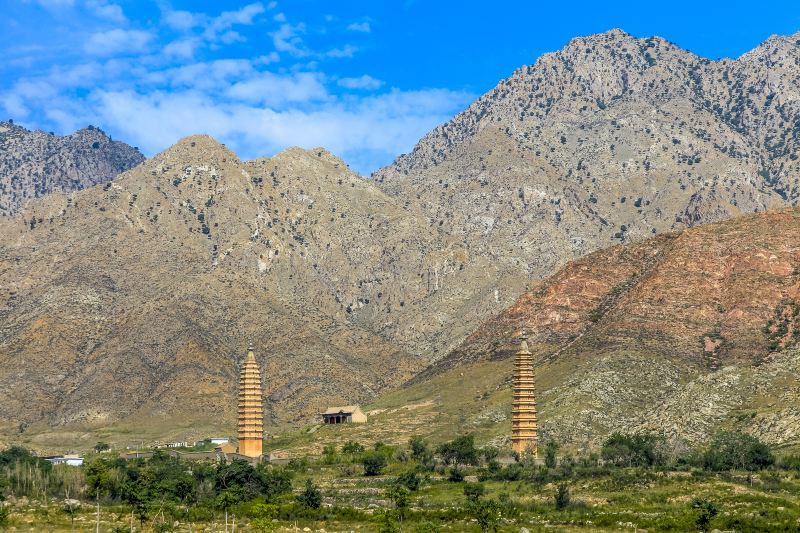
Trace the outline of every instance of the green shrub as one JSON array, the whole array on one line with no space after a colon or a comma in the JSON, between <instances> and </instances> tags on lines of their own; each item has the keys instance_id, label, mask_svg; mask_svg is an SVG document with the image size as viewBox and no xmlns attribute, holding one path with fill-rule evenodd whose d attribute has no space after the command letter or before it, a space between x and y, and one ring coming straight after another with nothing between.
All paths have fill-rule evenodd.
<instances>
[{"instance_id":1,"label":"green shrub","mask_svg":"<svg viewBox=\"0 0 800 533\"><path fill-rule=\"evenodd\" d=\"M447 481L458 483L456 482L461 482L465 479L463 473L456 465L450 470L450 474Z\"/></svg>"},{"instance_id":2,"label":"green shrub","mask_svg":"<svg viewBox=\"0 0 800 533\"><path fill-rule=\"evenodd\" d=\"M307 479L304 491L296 497L299 503L300 503L306 507L313 509L319 509L322 502L322 495L318 488L314 484L311 478Z\"/></svg>"},{"instance_id":3,"label":"green shrub","mask_svg":"<svg viewBox=\"0 0 800 533\"><path fill-rule=\"evenodd\" d=\"M560 510L564 509L570 505L571 498L569 488L565 483L561 483L558 487L557 491L554 497L556 509Z\"/></svg>"},{"instance_id":4,"label":"green shrub","mask_svg":"<svg viewBox=\"0 0 800 533\"><path fill-rule=\"evenodd\" d=\"M402 486L406 487L409 491L416 491L421 487L422 480L415 470L409 470L399 475L397 479L397 483Z\"/></svg>"},{"instance_id":5,"label":"green shrub","mask_svg":"<svg viewBox=\"0 0 800 533\"><path fill-rule=\"evenodd\" d=\"M620 466L653 466L665 464L664 445L664 439L655 435L643 434L635 434L631 435L617 432L609 436L602 445L601 456L604 461Z\"/></svg>"},{"instance_id":6,"label":"green shrub","mask_svg":"<svg viewBox=\"0 0 800 533\"><path fill-rule=\"evenodd\" d=\"M549 468L555 468L557 464L557 454L559 446L555 441L549 440L544 447L545 465Z\"/></svg>"},{"instance_id":7,"label":"green shrub","mask_svg":"<svg viewBox=\"0 0 800 533\"><path fill-rule=\"evenodd\" d=\"M466 483L463 488L464 494L469 501L473 501L478 499L485 494L485 489L483 484L479 483Z\"/></svg>"},{"instance_id":8,"label":"green shrub","mask_svg":"<svg viewBox=\"0 0 800 533\"><path fill-rule=\"evenodd\" d=\"M760 470L774 464L775 460L769 446L753 436L738 432L725 432L718 434L714 437L703 455L703 465L705 469L713 471L736 470L746 470L753 471Z\"/></svg>"},{"instance_id":9,"label":"green shrub","mask_svg":"<svg viewBox=\"0 0 800 533\"><path fill-rule=\"evenodd\" d=\"M381 475L387 463L386 455L376 450L365 452L362 458L362 463L364 467L364 476L376 476Z\"/></svg>"},{"instance_id":10,"label":"green shrub","mask_svg":"<svg viewBox=\"0 0 800 533\"><path fill-rule=\"evenodd\" d=\"M364 446L354 441L347 441L342 448L342 453L349 455L356 455L364 452L365 449Z\"/></svg>"},{"instance_id":11,"label":"green shrub","mask_svg":"<svg viewBox=\"0 0 800 533\"><path fill-rule=\"evenodd\" d=\"M475 448L473 435L467 435L458 437L452 441L443 444L438 447L437 452L445 464L450 465L479 465L479 451Z\"/></svg>"},{"instance_id":12,"label":"green shrub","mask_svg":"<svg viewBox=\"0 0 800 533\"><path fill-rule=\"evenodd\" d=\"M696 510L697 514L696 521L695 521L697 528L704 532L708 530L710 523L718 513L718 510L715 504L707 499L696 498L691 502L691 507Z\"/></svg>"}]
</instances>

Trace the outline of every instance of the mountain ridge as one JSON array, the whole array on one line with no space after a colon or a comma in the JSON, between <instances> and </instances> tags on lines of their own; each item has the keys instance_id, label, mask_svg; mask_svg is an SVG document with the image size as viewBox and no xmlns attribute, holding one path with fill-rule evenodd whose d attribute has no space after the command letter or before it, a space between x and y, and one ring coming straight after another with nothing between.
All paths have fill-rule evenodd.
<instances>
[{"instance_id":1,"label":"mountain ridge","mask_svg":"<svg viewBox=\"0 0 800 533\"><path fill-rule=\"evenodd\" d=\"M38 130L29 130L10 122L0 122L0 216L13 215L28 201L53 192L68 192L108 181L118 174L139 164L145 159L139 150L112 139L104 132L92 125L65 136L58 136Z\"/></svg>"}]
</instances>

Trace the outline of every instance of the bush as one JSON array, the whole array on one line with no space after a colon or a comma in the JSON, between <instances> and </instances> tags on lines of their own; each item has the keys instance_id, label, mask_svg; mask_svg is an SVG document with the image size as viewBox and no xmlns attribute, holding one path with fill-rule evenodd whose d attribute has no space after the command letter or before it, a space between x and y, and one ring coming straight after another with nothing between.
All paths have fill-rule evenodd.
<instances>
[{"instance_id":1,"label":"bush","mask_svg":"<svg viewBox=\"0 0 800 533\"><path fill-rule=\"evenodd\" d=\"M555 505L557 509L561 510L569 506L571 499L569 488L566 484L562 483L558 487L557 491L554 497L555 501Z\"/></svg>"},{"instance_id":2,"label":"bush","mask_svg":"<svg viewBox=\"0 0 800 533\"><path fill-rule=\"evenodd\" d=\"M549 468L555 468L557 465L557 454L559 446L555 441L549 440L544 447L545 459L544 457L545 465Z\"/></svg>"},{"instance_id":3,"label":"bush","mask_svg":"<svg viewBox=\"0 0 800 533\"><path fill-rule=\"evenodd\" d=\"M603 460L619 466L648 466L663 465L666 461L663 453L664 439L655 435L643 434L630 435L617 432L608 437L603 444L601 451L601 456Z\"/></svg>"},{"instance_id":4,"label":"bush","mask_svg":"<svg viewBox=\"0 0 800 533\"><path fill-rule=\"evenodd\" d=\"M447 466L451 464L457 466L460 464L475 465L479 464L479 453L474 444L474 438L471 434L457 438L450 442L444 443L437 448L437 452Z\"/></svg>"},{"instance_id":5,"label":"bush","mask_svg":"<svg viewBox=\"0 0 800 533\"><path fill-rule=\"evenodd\" d=\"M364 452L365 449L364 446L354 441L347 441L342 448L342 453L349 455L356 455Z\"/></svg>"},{"instance_id":6,"label":"bush","mask_svg":"<svg viewBox=\"0 0 800 533\"><path fill-rule=\"evenodd\" d=\"M311 509L319 509L322 502L322 496L320 491L314 484L310 478L307 479L304 491L295 498L304 506Z\"/></svg>"},{"instance_id":7,"label":"bush","mask_svg":"<svg viewBox=\"0 0 800 533\"><path fill-rule=\"evenodd\" d=\"M401 474L397 479L397 484L405 487L411 491L416 491L421 487L422 480L414 470L410 470Z\"/></svg>"},{"instance_id":8,"label":"bush","mask_svg":"<svg viewBox=\"0 0 800 533\"><path fill-rule=\"evenodd\" d=\"M364 467L364 476L376 476L381 475L387 463L386 455L376 450L372 450L364 454L362 458L362 463Z\"/></svg>"},{"instance_id":9,"label":"bush","mask_svg":"<svg viewBox=\"0 0 800 533\"><path fill-rule=\"evenodd\" d=\"M456 466L451 469L448 481L457 483L464 481L464 476L461 470Z\"/></svg>"},{"instance_id":10,"label":"bush","mask_svg":"<svg viewBox=\"0 0 800 533\"><path fill-rule=\"evenodd\" d=\"M697 511L696 526L701 531L707 531L711 521L718 514L718 510L715 504L707 499L695 498L692 502L691 507Z\"/></svg>"},{"instance_id":11,"label":"bush","mask_svg":"<svg viewBox=\"0 0 800 533\"><path fill-rule=\"evenodd\" d=\"M760 470L774 464L775 460L769 446L752 436L739 432L727 432L716 435L703 455L703 467L708 470L715 471L733 470L737 469L753 471Z\"/></svg>"},{"instance_id":12,"label":"bush","mask_svg":"<svg viewBox=\"0 0 800 533\"><path fill-rule=\"evenodd\" d=\"M464 494L469 501L473 501L478 499L485 494L485 489L482 483L466 483L463 488Z\"/></svg>"},{"instance_id":13,"label":"bush","mask_svg":"<svg viewBox=\"0 0 800 533\"><path fill-rule=\"evenodd\" d=\"M473 517L477 522L482 532L497 531L498 525L501 519L501 509L499 504L494 500L477 499L468 502L468 510Z\"/></svg>"},{"instance_id":14,"label":"bush","mask_svg":"<svg viewBox=\"0 0 800 533\"><path fill-rule=\"evenodd\" d=\"M422 461L426 458L429 453L427 442L423 438L419 436L412 436L409 441L410 448L411 450L412 458L418 461Z\"/></svg>"}]
</instances>

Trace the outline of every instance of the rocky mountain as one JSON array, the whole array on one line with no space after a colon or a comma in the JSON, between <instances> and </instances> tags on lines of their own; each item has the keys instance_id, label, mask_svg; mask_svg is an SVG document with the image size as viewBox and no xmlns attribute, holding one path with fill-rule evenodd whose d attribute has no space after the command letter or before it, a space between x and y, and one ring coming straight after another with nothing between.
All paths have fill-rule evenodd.
<instances>
[{"instance_id":1,"label":"rocky mountain","mask_svg":"<svg viewBox=\"0 0 800 533\"><path fill-rule=\"evenodd\" d=\"M468 289L476 294L469 311L449 315L444 323L456 325L509 305L527 281L549 275L569 260L617 243L637 241L657 234L786 205L798 203L798 144L800 129L800 36L774 37L738 59L706 60L658 37L637 39L617 29L606 33L573 39L563 50L543 55L534 65L522 67L450 121L427 134L412 151L372 176L384 191L401 200L418 201L430 224L463 245L466 269L477 259L491 264L495 271ZM456 270L439 275L446 295L447 287L463 287ZM499 290L497 301L481 296Z\"/></svg>"},{"instance_id":2,"label":"rocky mountain","mask_svg":"<svg viewBox=\"0 0 800 533\"><path fill-rule=\"evenodd\" d=\"M414 211L401 207L324 150L290 149L272 158L245 162L207 136L190 137L107 184L68 194L53 194L28 206L21 215L0 222L0 331L0 417L6 430L32 431L64 427L158 427L160 423L229 430L234 420L237 364L249 339L254 342L265 373L272 421L305 418L329 403L360 401L411 376L421 361L351 318L355 307L371 305L382 321L404 307L402 283L410 271L396 266L400 256L408 266L424 260L419 250L440 239L416 223ZM380 286L390 277L395 284L375 291L374 301L352 299L359 286Z\"/></svg>"},{"instance_id":3,"label":"rocky mountain","mask_svg":"<svg viewBox=\"0 0 800 533\"><path fill-rule=\"evenodd\" d=\"M145 159L139 150L118 141L114 141L100 129L90 126L67 136L59 136L41 131L30 131L11 122L0 122L0 216L7 216L15 213L30 200L55 192L67 192L78 190L111 180L118 174L136 166Z\"/></svg>"},{"instance_id":4,"label":"rocky mountain","mask_svg":"<svg viewBox=\"0 0 800 533\"><path fill-rule=\"evenodd\" d=\"M636 39L617 30L576 40L516 72L458 116L423 138L414 150L366 181L324 149L289 149L273 157L244 161L208 136L192 136L109 182L75 192L55 193L25 204L16 215L0 220L0 414L1 432L31 435L49 431L147 429L155 434L232 428L237 360L251 339L266 370L270 422L306 420L327 403L366 401L401 384L432 363L416 380L420 385L485 359L501 331L487 324L463 346L461 342L492 316L502 313L526 290L573 259L614 244L642 243L610 252L607 271L592 270L585 294L577 292L568 300L598 320L571 317L536 338L547 353L581 345L603 361L604 342L628 346L627 337L591 337L621 295L647 277L674 243L686 244L687 254L703 253L680 240L697 232L648 237L796 202L800 37L775 37L737 60L707 61L658 38ZM692 316L686 324L672 320L682 308L660 315L656 304L647 310L653 336L636 340L656 352L662 340L672 346L657 370L684 384L701 375L721 375L729 360L740 369L756 360L763 338L737 335ZM591 394L601 389L625 411L629 397L614 397L610 380L587 390L576 380L568 391L587 391L579 407L592 409ZM552 387L567 397L565 376L573 374L571 359L553 355ZM649 352L637 351L630 360L647 370ZM712 347L696 361L698 344ZM628 364L617 351L613 364Z\"/></svg>"},{"instance_id":5,"label":"rocky mountain","mask_svg":"<svg viewBox=\"0 0 800 533\"><path fill-rule=\"evenodd\" d=\"M720 428L740 428L778 445L800 446L800 300L800 209L784 209L698 227L596 252L566 265L558 273L534 285L508 309L485 323L457 349L414 379L415 385L406 395L419 394L414 387L448 388L458 374L475 374L477 369L493 364L493 385L480 403L496 408L492 397L509 393L512 359L520 333L527 330L535 357L541 423L544 435L580 448L594 444L613 431L654 430L676 440L699 442ZM477 419L488 417L487 407L474 406Z\"/></svg>"}]
</instances>

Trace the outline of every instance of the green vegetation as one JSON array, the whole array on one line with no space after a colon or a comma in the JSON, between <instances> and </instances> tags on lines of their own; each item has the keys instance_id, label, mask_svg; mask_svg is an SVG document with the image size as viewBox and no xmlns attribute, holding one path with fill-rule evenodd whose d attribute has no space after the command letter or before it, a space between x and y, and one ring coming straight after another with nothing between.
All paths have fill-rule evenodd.
<instances>
[{"instance_id":1,"label":"green vegetation","mask_svg":"<svg viewBox=\"0 0 800 533\"><path fill-rule=\"evenodd\" d=\"M236 529L243 531L293 531L295 526L302 529L426 532L448 530L493 532L542 531L546 526L557 531L606 531L637 528L651 530L692 531L698 530L777 531L795 530L800 519L800 457L788 456L776 459L767 445L742 433L720 433L704 448L669 454L664 437L652 435L616 433L608 437L596 454L557 457L558 443L550 441L543 446L541 462L525 457L514 460L490 446L479 446L472 435L461 435L438 446L434 453L426 441L414 435L404 447L378 443L368 448L352 440L338 447L327 443L321 455L296 458L283 466L250 463L238 460L216 464L186 461L158 452L152 458L124 460L107 451L88 457L85 467L53 466L19 447L0 452L0 496L8 502L0 508L0 525L28 529L26 523L55 531L86 530L98 520L102 531L129 530L132 523L138 531L184 531Z\"/></svg>"}]
</instances>

